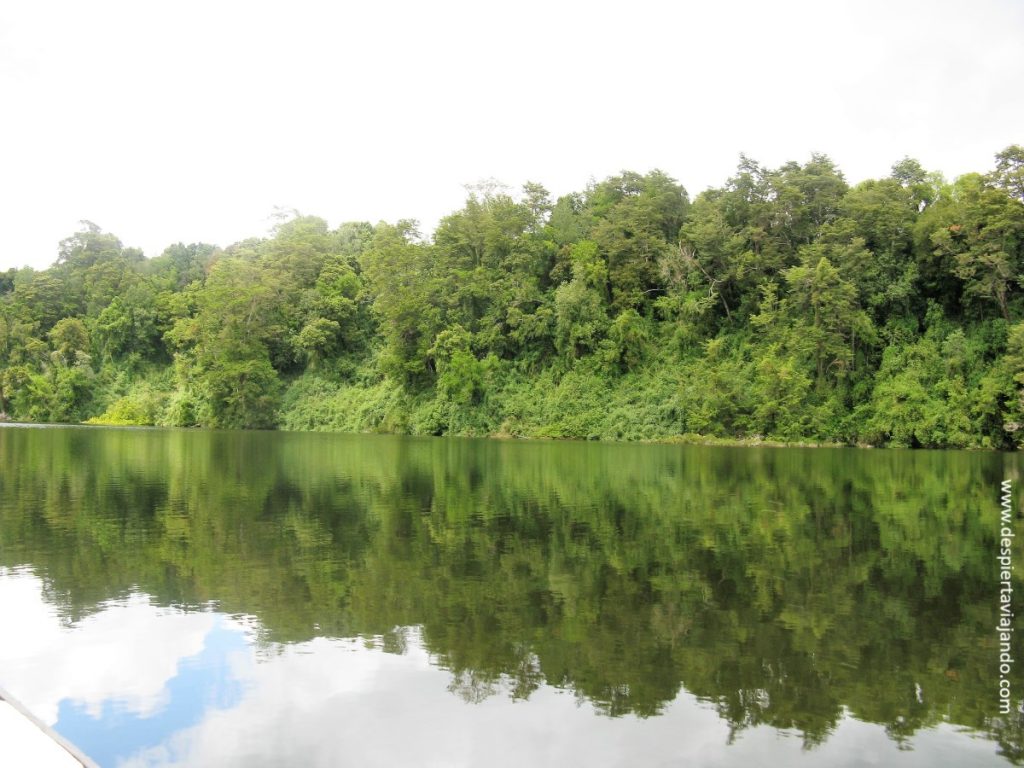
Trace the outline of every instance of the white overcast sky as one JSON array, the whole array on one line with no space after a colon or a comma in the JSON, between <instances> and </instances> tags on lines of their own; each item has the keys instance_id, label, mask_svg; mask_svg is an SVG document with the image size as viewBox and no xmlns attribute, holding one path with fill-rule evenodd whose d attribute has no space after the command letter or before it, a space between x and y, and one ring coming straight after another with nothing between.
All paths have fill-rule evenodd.
<instances>
[{"instance_id":1,"label":"white overcast sky","mask_svg":"<svg viewBox=\"0 0 1024 768\"><path fill-rule=\"evenodd\" d=\"M821 150L834 158L851 182L886 175L893 162L908 154L948 176L991 169L993 153L1024 138L1024 3L1019 0L802 2L511 1L301 2L5 0L0 9L0 268L51 263L59 242L87 218L152 256L175 241L223 244L267 232L276 205L324 217L333 225L347 220L420 219L426 232L465 200L464 184L493 177L516 189L526 180L540 181L557 196L621 170L664 169L694 194L726 181L742 151L771 167Z\"/></svg>"}]
</instances>

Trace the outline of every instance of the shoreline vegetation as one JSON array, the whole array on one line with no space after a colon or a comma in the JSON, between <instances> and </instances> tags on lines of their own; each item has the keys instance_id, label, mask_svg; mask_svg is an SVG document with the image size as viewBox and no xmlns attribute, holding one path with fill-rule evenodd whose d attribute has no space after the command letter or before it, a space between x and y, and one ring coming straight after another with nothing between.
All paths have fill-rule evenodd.
<instances>
[{"instance_id":1,"label":"shoreline vegetation","mask_svg":"<svg viewBox=\"0 0 1024 768\"><path fill-rule=\"evenodd\" d=\"M734 447L821 448L875 448L870 444L852 444L837 442L779 441L756 435L745 437L721 437L688 433L666 437L629 441L603 441L608 442L627 442L658 445L692 445ZM80 422L21 422L8 419L0 419L0 426L23 427L108 427L134 429L193 429L198 427L176 427L164 425L106 420L102 415ZM503 441L554 441L591 442L585 438L571 438L540 436L498 432L489 434L439 435L417 435L421 437L459 437ZM357 435L413 435L406 433L376 431L358 433L329 430L287 430L276 428L271 431L306 433Z\"/></svg>"},{"instance_id":2,"label":"shoreline vegetation","mask_svg":"<svg viewBox=\"0 0 1024 768\"><path fill-rule=\"evenodd\" d=\"M444 218L429 238L412 221L329 224L314 216L283 216L270 235L227 246L176 243L151 260L90 222L62 243L51 268L0 271L0 413L15 421L725 444L1017 449L1024 438L1024 148L1015 145L997 153L993 169L948 181L906 157L886 177L851 185L824 154L769 169L742 155L734 177L691 200L684 187L662 172L620 174L554 200L542 186L530 182L515 194L492 182L471 187L464 207Z\"/></svg>"}]
</instances>

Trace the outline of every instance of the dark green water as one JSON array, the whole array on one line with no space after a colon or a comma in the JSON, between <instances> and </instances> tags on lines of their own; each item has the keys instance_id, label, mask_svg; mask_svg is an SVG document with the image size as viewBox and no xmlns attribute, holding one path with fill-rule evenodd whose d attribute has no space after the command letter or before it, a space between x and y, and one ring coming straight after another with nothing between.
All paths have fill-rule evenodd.
<instances>
[{"instance_id":1,"label":"dark green water","mask_svg":"<svg viewBox=\"0 0 1024 768\"><path fill-rule=\"evenodd\" d=\"M1000 482L1020 475L1019 456L989 453L726 448L487 441L306 434L0 427L0 684L103 765L863 765L1003 765L1024 762L1024 718L998 713L998 547ZM1015 641L1011 679L1015 709L1024 695L1024 643ZM1023 593L1024 547L1016 546L1014 592Z\"/></svg>"}]
</instances>

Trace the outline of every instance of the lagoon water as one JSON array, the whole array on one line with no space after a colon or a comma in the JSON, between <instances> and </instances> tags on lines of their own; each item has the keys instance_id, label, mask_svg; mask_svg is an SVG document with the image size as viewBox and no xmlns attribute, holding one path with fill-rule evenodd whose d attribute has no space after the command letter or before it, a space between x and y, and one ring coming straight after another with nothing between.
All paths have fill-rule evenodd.
<instances>
[{"instance_id":1,"label":"lagoon water","mask_svg":"<svg viewBox=\"0 0 1024 768\"><path fill-rule=\"evenodd\" d=\"M333 435L7 426L0 429L0 685L103 766L576 766L996 766L1024 762L1024 717L999 714L996 564L1000 482L1019 478L1023 461L1014 454L555 443ZM1014 704L1024 699L1024 622L1016 620ZM1024 595L1024 548L1017 546L1014 589Z\"/></svg>"}]
</instances>

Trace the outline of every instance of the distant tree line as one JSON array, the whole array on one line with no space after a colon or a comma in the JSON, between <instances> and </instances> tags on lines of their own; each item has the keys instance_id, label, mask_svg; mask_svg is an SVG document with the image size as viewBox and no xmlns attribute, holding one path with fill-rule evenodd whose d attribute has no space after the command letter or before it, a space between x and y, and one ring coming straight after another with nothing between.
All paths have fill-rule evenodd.
<instances>
[{"instance_id":1,"label":"distant tree line","mask_svg":"<svg viewBox=\"0 0 1024 768\"><path fill-rule=\"evenodd\" d=\"M544 187L529 182L517 196L492 183L472 188L464 207L443 219L430 239L420 235L414 222L344 224L332 230L323 219L299 215L276 226L271 235L228 246L175 244L152 260L91 223L61 243L57 262L50 269L0 272L0 411L17 420L253 428L372 430L435 434L499 434L602 439L663 439L684 435L933 447L1017 448L1024 435L1024 148L1014 145L997 154L994 170L947 181L910 158L896 163L889 177L851 186L826 155L771 170L744 156L729 181L690 200L682 186L663 172L623 173L553 201Z\"/></svg>"}]
</instances>

